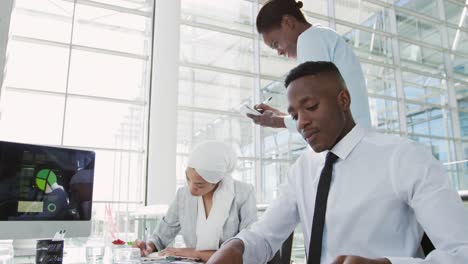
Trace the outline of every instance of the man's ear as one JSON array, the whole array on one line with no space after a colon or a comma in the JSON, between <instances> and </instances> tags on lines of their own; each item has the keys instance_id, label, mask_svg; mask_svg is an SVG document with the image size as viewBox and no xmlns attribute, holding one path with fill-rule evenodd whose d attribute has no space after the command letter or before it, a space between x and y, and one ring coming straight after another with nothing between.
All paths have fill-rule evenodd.
<instances>
[{"instance_id":1,"label":"man's ear","mask_svg":"<svg viewBox=\"0 0 468 264\"><path fill-rule=\"evenodd\" d=\"M340 108L344 111L348 111L350 110L351 98L349 93L348 90L341 90L338 95L337 97L337 101Z\"/></svg>"}]
</instances>

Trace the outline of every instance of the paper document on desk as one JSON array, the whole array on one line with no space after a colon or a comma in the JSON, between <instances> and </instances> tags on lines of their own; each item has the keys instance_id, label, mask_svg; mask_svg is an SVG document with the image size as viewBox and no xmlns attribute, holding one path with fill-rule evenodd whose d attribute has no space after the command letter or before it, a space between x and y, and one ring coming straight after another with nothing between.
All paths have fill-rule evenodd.
<instances>
[{"instance_id":1,"label":"paper document on desk","mask_svg":"<svg viewBox=\"0 0 468 264\"><path fill-rule=\"evenodd\" d=\"M193 262L189 260L171 261L168 260L164 258L160 259L144 257L141 258L141 263L147 264L158 263L163 263L180 264L199 264L202 262Z\"/></svg>"},{"instance_id":2,"label":"paper document on desk","mask_svg":"<svg viewBox=\"0 0 468 264\"><path fill-rule=\"evenodd\" d=\"M154 252L152 253L151 253L147 255L144 257L142 258L149 258L157 260L162 259L166 259L166 256L160 255L159 256L159 252Z\"/></svg>"},{"instance_id":3,"label":"paper document on desk","mask_svg":"<svg viewBox=\"0 0 468 264\"><path fill-rule=\"evenodd\" d=\"M188 260L182 260L178 261L172 261L169 263L174 264L200 264L200 262L192 262Z\"/></svg>"},{"instance_id":4,"label":"paper document on desk","mask_svg":"<svg viewBox=\"0 0 468 264\"><path fill-rule=\"evenodd\" d=\"M159 252L154 252L150 254L149 254L145 257L141 257L141 261L145 263L186 263L184 264L191 263L200 263L201 260L196 258L185 257L177 256L161 256L160 257Z\"/></svg>"},{"instance_id":5,"label":"paper document on desk","mask_svg":"<svg viewBox=\"0 0 468 264\"><path fill-rule=\"evenodd\" d=\"M166 258L165 256L161 256L155 255L156 256L146 257L141 257L141 261L145 263L167 263Z\"/></svg>"}]
</instances>

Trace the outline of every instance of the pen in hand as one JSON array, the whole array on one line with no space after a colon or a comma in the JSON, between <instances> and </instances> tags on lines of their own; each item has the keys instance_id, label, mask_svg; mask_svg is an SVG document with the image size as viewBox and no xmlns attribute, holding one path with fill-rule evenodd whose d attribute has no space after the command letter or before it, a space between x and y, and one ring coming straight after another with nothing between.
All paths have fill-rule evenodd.
<instances>
[{"instance_id":1,"label":"pen in hand","mask_svg":"<svg viewBox=\"0 0 468 264\"><path fill-rule=\"evenodd\" d=\"M265 100L261 103L263 104L266 104L268 102L272 99L272 96L269 97Z\"/></svg>"},{"instance_id":2,"label":"pen in hand","mask_svg":"<svg viewBox=\"0 0 468 264\"><path fill-rule=\"evenodd\" d=\"M149 228L145 227L144 236L144 240L145 250L147 250L148 236L148 229Z\"/></svg>"}]
</instances>

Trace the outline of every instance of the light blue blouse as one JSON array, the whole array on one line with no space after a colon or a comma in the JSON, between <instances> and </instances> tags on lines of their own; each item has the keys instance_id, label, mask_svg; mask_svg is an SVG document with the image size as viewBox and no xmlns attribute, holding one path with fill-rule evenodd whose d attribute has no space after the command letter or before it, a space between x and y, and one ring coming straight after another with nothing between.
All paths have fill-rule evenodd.
<instances>
[{"instance_id":1,"label":"light blue blouse","mask_svg":"<svg viewBox=\"0 0 468 264\"><path fill-rule=\"evenodd\" d=\"M195 248L197 240L196 233L197 213L197 201L198 197L192 196L189 191L189 188L185 186L178 190L175 199L170 206L168 211L159 224L156 230L148 240L154 244L159 251L167 247L179 233L182 235L187 248ZM234 180L234 186L235 196L232 202L229 215L224 225L222 238L219 245L230 238L234 237L242 230L248 227L257 220L257 215L255 194L253 186L236 180Z\"/></svg>"},{"instance_id":2,"label":"light blue blouse","mask_svg":"<svg viewBox=\"0 0 468 264\"><path fill-rule=\"evenodd\" d=\"M350 107L354 119L356 123L365 128L371 128L371 120L368 96L364 75L361 65L353 50L339 34L329 28L318 25L313 25L299 36L297 46L297 63L303 63L309 61L329 61L334 63L339 70L346 84L352 99ZM296 123L289 115L284 122L289 131L293 132L297 132Z\"/></svg>"}]
</instances>

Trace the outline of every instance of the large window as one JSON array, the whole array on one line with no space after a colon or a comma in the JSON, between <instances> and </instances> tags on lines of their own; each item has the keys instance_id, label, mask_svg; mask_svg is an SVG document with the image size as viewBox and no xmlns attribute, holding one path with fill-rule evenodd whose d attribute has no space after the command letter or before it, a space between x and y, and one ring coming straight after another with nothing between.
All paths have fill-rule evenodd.
<instances>
[{"instance_id":1,"label":"large window","mask_svg":"<svg viewBox=\"0 0 468 264\"><path fill-rule=\"evenodd\" d=\"M465 19L467 6L465 1L419 0L405 1L381 0L377 1L355 0L305 0L304 10L310 21L334 28L354 49L361 61L367 82L373 127L379 131L409 137L431 147L435 157L445 163L458 189L468 189L468 178L463 165L448 164L467 159L466 141L468 109L464 96L468 79L466 68L468 57L465 49L468 29ZM284 110L286 105L281 78L297 63L281 57L263 43L254 26L256 14L261 7L262 1L240 0L218 3L207 0L181 0L179 99L177 149L178 185L184 184L183 168L191 147L198 142L207 139L221 139L232 142L241 158L235 177L256 185L258 202L267 203L275 198L276 187L284 176L289 166L305 146L301 139L283 130L263 128L254 125L247 119L238 115L238 106L245 102L253 104L273 95L272 104Z\"/></svg>"},{"instance_id":2,"label":"large window","mask_svg":"<svg viewBox=\"0 0 468 264\"><path fill-rule=\"evenodd\" d=\"M121 232L130 231L129 224L124 222L129 212L144 204L146 169L149 83L152 40L153 0L97 0L93 1L69 0L15 0L11 18L10 33L7 51L6 75L0 95L1 102L0 139L4 140L96 150L96 161L94 195L94 219L99 221L104 219L105 206L112 209Z\"/></svg>"},{"instance_id":3,"label":"large window","mask_svg":"<svg viewBox=\"0 0 468 264\"><path fill-rule=\"evenodd\" d=\"M261 91L261 87L281 78L287 69L292 67L294 63L278 56L260 42L254 28L254 21L258 3L254 1L237 0L231 1L181 0L180 53L177 138L177 173L179 186L185 184L185 177L183 171L186 165L187 156L195 144L207 139L217 139L231 142L240 157L234 177L257 186L257 201L268 202L274 198L277 185L287 170L290 163L288 140L276 134L277 131L260 129L248 119L240 115L238 111L240 105L244 103L253 104L279 92L273 87L269 90ZM276 139L282 140L286 151L276 152ZM284 102L281 96L275 97L273 103ZM268 137L268 142L261 140ZM287 137L287 133L282 134Z\"/></svg>"},{"instance_id":4,"label":"large window","mask_svg":"<svg viewBox=\"0 0 468 264\"><path fill-rule=\"evenodd\" d=\"M459 189L468 189L467 159L468 155L468 92L468 24L466 20L467 0L303 0L305 13L311 23L318 23L335 29L354 49L362 64L368 89L373 129L378 131L408 137L430 147L435 157L444 163L455 187ZM255 17L264 0L243 0L225 1L221 4L208 0L181 0L181 24L178 127L177 150L178 185L184 184L183 168L186 164L186 157L194 143L207 139L222 139L232 142L241 157L235 177L255 185L258 203L270 203L276 196L276 188L286 175L288 168L306 146L300 137L279 129L260 128L238 113L239 104L246 102L252 105L273 95L272 105L284 110L286 106L285 91L281 79L297 62L280 57L263 43L254 26ZM294 257L300 262L304 252L300 232L296 232Z\"/></svg>"}]
</instances>

